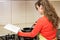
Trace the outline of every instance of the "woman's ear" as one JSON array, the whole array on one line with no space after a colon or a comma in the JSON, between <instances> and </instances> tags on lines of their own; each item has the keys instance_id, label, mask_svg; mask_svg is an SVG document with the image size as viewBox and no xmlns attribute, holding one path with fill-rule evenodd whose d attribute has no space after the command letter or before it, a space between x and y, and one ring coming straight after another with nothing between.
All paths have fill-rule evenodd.
<instances>
[{"instance_id":1,"label":"woman's ear","mask_svg":"<svg viewBox=\"0 0 60 40\"><path fill-rule=\"evenodd\" d=\"M44 9L42 5L41 5L39 6L38 7L38 12L42 14L44 14Z\"/></svg>"},{"instance_id":2,"label":"woman's ear","mask_svg":"<svg viewBox=\"0 0 60 40\"><path fill-rule=\"evenodd\" d=\"M40 5L40 8L43 9L43 7L44 6Z\"/></svg>"}]
</instances>

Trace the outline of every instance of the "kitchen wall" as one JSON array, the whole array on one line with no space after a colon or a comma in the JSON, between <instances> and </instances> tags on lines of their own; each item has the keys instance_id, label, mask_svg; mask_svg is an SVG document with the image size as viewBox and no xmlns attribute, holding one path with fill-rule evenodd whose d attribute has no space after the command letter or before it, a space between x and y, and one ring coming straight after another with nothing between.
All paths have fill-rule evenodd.
<instances>
[{"instance_id":1,"label":"kitchen wall","mask_svg":"<svg viewBox=\"0 0 60 40\"><path fill-rule=\"evenodd\" d=\"M15 0L11 1L3 1L5 0L2 1L0 0L0 35L3 35L4 33L4 35L9 33L10 34L14 32L11 32L3 28L6 24L11 23L9 24L13 24L20 27L21 29L25 27L32 27L32 25L40 16L40 15L36 10L34 6L34 3L37 1L13 1ZM59 10L60 6L60 1L51 1L51 2L54 6L56 9L58 15L60 18L60 8ZM59 26L59 28L60 28L60 27Z\"/></svg>"}]
</instances>

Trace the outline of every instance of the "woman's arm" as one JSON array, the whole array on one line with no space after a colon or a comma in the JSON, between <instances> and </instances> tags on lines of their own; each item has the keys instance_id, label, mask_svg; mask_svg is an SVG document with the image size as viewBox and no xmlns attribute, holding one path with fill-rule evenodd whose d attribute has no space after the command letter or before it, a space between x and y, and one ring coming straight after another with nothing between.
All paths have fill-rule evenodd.
<instances>
[{"instance_id":1,"label":"woman's arm","mask_svg":"<svg viewBox=\"0 0 60 40\"><path fill-rule=\"evenodd\" d=\"M34 27L32 31L30 32L18 32L18 36L30 37L34 37L38 34L42 27L42 21L40 20L38 20L36 25Z\"/></svg>"}]
</instances>

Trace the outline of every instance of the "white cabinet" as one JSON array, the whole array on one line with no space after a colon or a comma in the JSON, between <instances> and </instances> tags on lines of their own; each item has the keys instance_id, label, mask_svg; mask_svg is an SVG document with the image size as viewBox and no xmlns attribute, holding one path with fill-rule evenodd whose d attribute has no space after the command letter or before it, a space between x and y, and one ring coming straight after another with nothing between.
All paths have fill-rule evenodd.
<instances>
[{"instance_id":1,"label":"white cabinet","mask_svg":"<svg viewBox=\"0 0 60 40\"><path fill-rule=\"evenodd\" d=\"M60 17L60 1L55 2L57 1L51 3L54 5L54 6L59 17Z\"/></svg>"},{"instance_id":2,"label":"white cabinet","mask_svg":"<svg viewBox=\"0 0 60 40\"><path fill-rule=\"evenodd\" d=\"M34 6L34 2L32 1L26 1L26 10L25 8L26 12L25 15L26 13L26 23L30 23L34 22L34 12L35 14Z\"/></svg>"},{"instance_id":3,"label":"white cabinet","mask_svg":"<svg viewBox=\"0 0 60 40\"><path fill-rule=\"evenodd\" d=\"M12 1L12 24L14 24L25 23L25 16L26 18L25 9L25 1Z\"/></svg>"},{"instance_id":4,"label":"white cabinet","mask_svg":"<svg viewBox=\"0 0 60 40\"><path fill-rule=\"evenodd\" d=\"M3 24L11 23L11 8L10 4L11 6L10 2L5 1L1 1L3 2L0 2L0 25L5 25Z\"/></svg>"},{"instance_id":5,"label":"white cabinet","mask_svg":"<svg viewBox=\"0 0 60 40\"><path fill-rule=\"evenodd\" d=\"M0 3L1 7L0 5L0 24L4 24L3 25L10 23L15 24L26 23L28 23L26 24L31 23L29 24L34 23L34 21L35 21L37 17L36 16L40 14L37 14L36 10L35 9L35 4L34 6L35 2L33 1L3 1L1 2Z\"/></svg>"},{"instance_id":6,"label":"white cabinet","mask_svg":"<svg viewBox=\"0 0 60 40\"><path fill-rule=\"evenodd\" d=\"M12 22L13 24L26 23L33 23L35 18L34 17L34 13L36 13L34 6L34 1L12 1Z\"/></svg>"}]
</instances>

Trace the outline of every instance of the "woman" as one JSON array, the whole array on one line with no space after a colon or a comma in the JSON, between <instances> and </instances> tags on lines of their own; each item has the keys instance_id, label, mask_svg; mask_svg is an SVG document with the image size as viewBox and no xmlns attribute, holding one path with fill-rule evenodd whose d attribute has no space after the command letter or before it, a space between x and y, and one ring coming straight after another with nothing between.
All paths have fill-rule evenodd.
<instances>
[{"instance_id":1,"label":"woman","mask_svg":"<svg viewBox=\"0 0 60 40\"><path fill-rule=\"evenodd\" d=\"M40 38L41 36L43 39L44 40L57 40L56 37L57 30L59 18L56 13L54 8L53 7L49 2L48 0L38 0L35 4L35 6L38 12L42 15L44 16L40 16L42 17L38 19L36 23L36 25L34 25L34 27L32 31L30 32L18 32L19 37L20 36L29 37L35 37L38 33ZM41 38L40 40L42 40Z\"/></svg>"}]
</instances>

